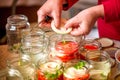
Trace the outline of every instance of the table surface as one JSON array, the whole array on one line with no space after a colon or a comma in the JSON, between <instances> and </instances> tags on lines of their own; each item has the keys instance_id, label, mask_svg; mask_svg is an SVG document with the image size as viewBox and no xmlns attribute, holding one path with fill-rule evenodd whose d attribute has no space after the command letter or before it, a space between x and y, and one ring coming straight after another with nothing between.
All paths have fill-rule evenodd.
<instances>
[{"instance_id":1,"label":"table surface","mask_svg":"<svg viewBox=\"0 0 120 80\"><path fill-rule=\"evenodd\" d=\"M6 61L13 57L13 56L17 56L19 54L9 52L8 50L8 46L6 45L0 45L0 76L4 75L4 74L6 70ZM116 66L118 65L115 65L111 70L110 77L112 75L113 78L116 71L117 72ZM112 40L114 41L114 45L112 47L117 47L119 50L120 46L120 42L118 41ZM111 48L110 50L111 47L104 49L107 50L108 50L111 56L111 54L115 55L114 54L117 49L114 51L113 52ZM109 80L113 80L115 79L111 79ZM4 79L2 79L2 80L6 80ZM0 80L1 80L1 79L0 79Z\"/></svg>"}]
</instances>

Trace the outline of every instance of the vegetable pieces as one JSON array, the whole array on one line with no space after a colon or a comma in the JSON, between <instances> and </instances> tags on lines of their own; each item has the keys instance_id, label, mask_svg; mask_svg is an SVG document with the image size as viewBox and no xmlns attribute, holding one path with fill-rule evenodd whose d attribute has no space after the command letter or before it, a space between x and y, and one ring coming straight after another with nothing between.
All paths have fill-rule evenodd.
<instances>
[{"instance_id":1,"label":"vegetable pieces","mask_svg":"<svg viewBox=\"0 0 120 80\"><path fill-rule=\"evenodd\" d=\"M56 27L53 20L51 23L51 27L53 31L59 34L67 34L71 32L72 30L72 28L69 28L67 29L64 27L65 21L66 20L62 19L60 28L58 30Z\"/></svg>"}]
</instances>

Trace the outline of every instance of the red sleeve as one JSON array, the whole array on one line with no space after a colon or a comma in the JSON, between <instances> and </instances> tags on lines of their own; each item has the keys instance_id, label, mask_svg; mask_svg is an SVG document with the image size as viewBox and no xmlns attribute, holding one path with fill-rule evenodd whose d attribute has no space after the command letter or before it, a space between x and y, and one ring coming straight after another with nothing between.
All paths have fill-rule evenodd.
<instances>
[{"instance_id":1,"label":"red sleeve","mask_svg":"<svg viewBox=\"0 0 120 80\"><path fill-rule=\"evenodd\" d=\"M109 0L105 2L103 2L104 9L105 17L104 17L106 22L108 22L120 20L120 0Z\"/></svg>"},{"instance_id":2,"label":"red sleeve","mask_svg":"<svg viewBox=\"0 0 120 80\"><path fill-rule=\"evenodd\" d=\"M63 10L66 10L70 8L71 6L72 8L72 5L76 3L78 0L67 0L67 4L63 4Z\"/></svg>"}]
</instances>

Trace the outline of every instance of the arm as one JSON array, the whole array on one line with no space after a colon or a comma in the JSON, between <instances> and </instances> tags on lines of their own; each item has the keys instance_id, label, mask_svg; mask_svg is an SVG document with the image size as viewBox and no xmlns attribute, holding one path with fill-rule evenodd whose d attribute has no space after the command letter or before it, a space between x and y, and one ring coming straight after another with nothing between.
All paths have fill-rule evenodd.
<instances>
[{"instance_id":1,"label":"arm","mask_svg":"<svg viewBox=\"0 0 120 80\"><path fill-rule=\"evenodd\" d=\"M82 11L72 18L67 21L65 25L66 28L72 27L72 31L69 33L76 36L82 35L85 35L89 33L91 30L97 19L102 17L103 19L104 15L104 9L102 4L100 5L94 6L86 9Z\"/></svg>"},{"instance_id":2,"label":"arm","mask_svg":"<svg viewBox=\"0 0 120 80\"><path fill-rule=\"evenodd\" d=\"M104 18L106 22L108 22L120 20L120 0L109 0L107 1L102 3L104 7Z\"/></svg>"}]
</instances>

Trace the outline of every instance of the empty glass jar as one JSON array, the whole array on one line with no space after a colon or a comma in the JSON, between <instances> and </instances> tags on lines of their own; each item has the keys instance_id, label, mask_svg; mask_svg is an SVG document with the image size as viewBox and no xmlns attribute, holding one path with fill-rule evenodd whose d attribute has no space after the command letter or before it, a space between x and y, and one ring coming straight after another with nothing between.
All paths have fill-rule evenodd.
<instances>
[{"instance_id":1,"label":"empty glass jar","mask_svg":"<svg viewBox=\"0 0 120 80\"><path fill-rule=\"evenodd\" d=\"M10 51L17 52L19 50L20 46L21 39L22 35L21 31L24 29L30 28L30 23L29 25L28 19L25 15L19 14L15 15L12 15L7 18L6 31L7 37L7 41L9 48Z\"/></svg>"},{"instance_id":2,"label":"empty glass jar","mask_svg":"<svg viewBox=\"0 0 120 80\"><path fill-rule=\"evenodd\" d=\"M48 36L47 38L44 33L41 29L37 28L35 28L28 33L27 34L26 36L25 34L21 41L22 44L21 49L22 53L28 54L32 59L32 61L36 66L38 61L39 60L43 61L41 62L46 61L44 60L48 58L47 57L48 53L47 55L47 49L49 42Z\"/></svg>"},{"instance_id":3,"label":"empty glass jar","mask_svg":"<svg viewBox=\"0 0 120 80\"><path fill-rule=\"evenodd\" d=\"M18 71L20 70L15 69L17 68L9 67L6 75L6 80L24 80L22 74Z\"/></svg>"},{"instance_id":4,"label":"empty glass jar","mask_svg":"<svg viewBox=\"0 0 120 80\"><path fill-rule=\"evenodd\" d=\"M14 57L11 59L7 61L8 71L9 74L8 77L10 79L14 77L17 78L14 80L36 80L36 69L34 65L32 64L31 59L28 55L24 54L23 54L19 57ZM16 79L19 78L21 79Z\"/></svg>"}]
</instances>

